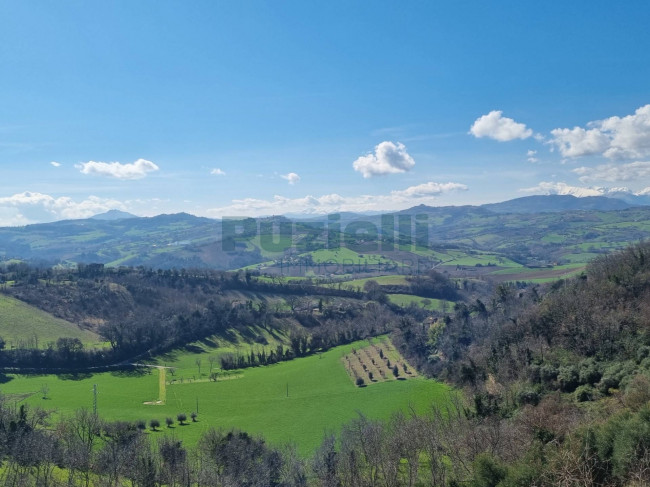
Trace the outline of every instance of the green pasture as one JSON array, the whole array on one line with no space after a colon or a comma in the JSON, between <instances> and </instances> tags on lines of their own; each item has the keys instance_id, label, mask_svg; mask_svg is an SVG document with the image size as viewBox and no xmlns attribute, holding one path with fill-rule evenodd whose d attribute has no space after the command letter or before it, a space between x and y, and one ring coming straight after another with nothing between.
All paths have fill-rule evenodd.
<instances>
[{"instance_id":1,"label":"green pasture","mask_svg":"<svg viewBox=\"0 0 650 487\"><path fill-rule=\"evenodd\" d=\"M50 342L54 342L61 337L79 338L86 345L97 345L101 339L93 332L81 329L77 325L55 317L47 313L10 296L0 294L0 335L6 342L6 347L17 346L19 342L33 341L37 336L39 348L43 348Z\"/></svg>"},{"instance_id":2,"label":"green pasture","mask_svg":"<svg viewBox=\"0 0 650 487\"><path fill-rule=\"evenodd\" d=\"M570 263L546 268L524 267L513 269L502 269L492 272L491 275L511 275L515 276L520 275L524 277L528 274L560 270L561 271L566 271L567 274L585 268L585 263Z\"/></svg>"},{"instance_id":3,"label":"green pasture","mask_svg":"<svg viewBox=\"0 0 650 487\"><path fill-rule=\"evenodd\" d=\"M327 285L331 287L336 287L340 284L343 289L353 289L360 288L363 290L365 283L371 280L376 281L380 285L406 285L407 283L405 275L385 275L387 276L382 276L337 282Z\"/></svg>"},{"instance_id":4,"label":"green pasture","mask_svg":"<svg viewBox=\"0 0 650 487\"><path fill-rule=\"evenodd\" d=\"M442 310L446 302L447 309L453 309L454 302L439 299L427 298L406 294L390 294L389 297L390 302L402 306L408 306L412 303L429 310Z\"/></svg>"},{"instance_id":5,"label":"green pasture","mask_svg":"<svg viewBox=\"0 0 650 487\"><path fill-rule=\"evenodd\" d=\"M70 415L80 407L93 408L93 383L98 385L98 413L103 419L128 421L158 419L164 425L165 417L173 417L182 412L188 414L198 408L199 422L171 428L162 427L160 432L147 432L152 436L170 434L187 444L195 444L202 432L212 427L223 428L236 427L255 434L262 434L271 444L295 443L302 454L311 454L319 444L325 432L335 431L360 412L374 418L387 418L396 410L406 410L410 405L422 412L433 403L445 403L451 390L446 385L422 378L391 381L359 389L350 380L340 359L353 348L365 346L368 342L359 342L336 348L321 354L269 366L247 369L237 372L230 378L212 382L203 377L199 380L171 384L167 373L166 405L145 405L144 402L157 400L159 393L157 369L145 369L136 373L104 373L80 377L48 375L38 376L8 376L9 381L0 386L0 391L8 400L54 410L57 417ZM47 399L43 399L43 384L48 386ZM192 367L186 362L181 368Z\"/></svg>"},{"instance_id":6,"label":"green pasture","mask_svg":"<svg viewBox=\"0 0 650 487\"><path fill-rule=\"evenodd\" d=\"M341 247L334 249L323 249L310 252L306 254L301 254L301 256L311 255L313 262L323 264L332 263L349 265L363 263L367 261L368 264L376 264L380 262L385 263L395 263L392 260L384 258L379 255L371 253L359 253L345 247Z\"/></svg>"}]
</instances>

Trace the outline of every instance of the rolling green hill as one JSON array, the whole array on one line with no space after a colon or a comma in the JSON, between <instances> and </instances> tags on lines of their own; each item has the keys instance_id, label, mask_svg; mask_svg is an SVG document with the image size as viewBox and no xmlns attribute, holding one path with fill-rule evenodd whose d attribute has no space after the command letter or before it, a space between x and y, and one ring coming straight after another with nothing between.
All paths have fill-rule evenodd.
<instances>
[{"instance_id":1,"label":"rolling green hill","mask_svg":"<svg viewBox=\"0 0 650 487\"><path fill-rule=\"evenodd\" d=\"M39 348L43 348L50 342L55 342L60 337L78 338L87 345L96 345L101 339L92 331L80 329L77 325L53 316L10 296L0 294L0 334L6 342L7 349L22 343L36 344L36 340Z\"/></svg>"},{"instance_id":2,"label":"rolling green hill","mask_svg":"<svg viewBox=\"0 0 650 487\"><path fill-rule=\"evenodd\" d=\"M338 278L348 275L353 279L380 275L416 273L434 266L454 270L458 267L493 267L492 271L520 267L550 267L566 264L584 264L597 255L621 248L631 243L650 237L650 206L627 207L610 198L601 198L607 205L582 198L535 197L512 201L497 207L486 206L438 207L419 206L392 214L368 215L344 214L328 236L328 216L299 221L281 217L246 219L231 224L186 214L162 215L150 218L129 218L113 220L73 220L15 228L0 228L0 258L7 262L15 258L30 261L44 261L72 266L77 263L101 263L111 266L142 266L166 269L210 268L224 270L243 269L295 277Z\"/></svg>"}]
</instances>

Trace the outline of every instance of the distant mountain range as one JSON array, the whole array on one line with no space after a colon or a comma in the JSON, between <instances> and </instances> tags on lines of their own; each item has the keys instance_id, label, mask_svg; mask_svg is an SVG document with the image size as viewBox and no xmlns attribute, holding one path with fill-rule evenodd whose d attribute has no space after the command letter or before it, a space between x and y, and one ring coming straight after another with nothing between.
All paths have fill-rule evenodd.
<instances>
[{"instance_id":1,"label":"distant mountain range","mask_svg":"<svg viewBox=\"0 0 650 487\"><path fill-rule=\"evenodd\" d=\"M629 201L612 197L598 196L577 197L570 195L535 195L533 196L522 197L499 203L481 205L481 207L497 213L532 213L555 212L582 210L595 210L606 211L619 210L637 206L641 206L649 204L644 197L637 197L632 194Z\"/></svg>"},{"instance_id":2,"label":"distant mountain range","mask_svg":"<svg viewBox=\"0 0 650 487\"><path fill-rule=\"evenodd\" d=\"M294 217L290 220L283 216L256 219L258 227L252 219L243 220L231 236L222 236L222 221L182 213L149 217L140 217L121 211L113 210L87 219L0 228L0 260L15 259L66 264L98 262L113 266L126 265L142 265L156 268L207 267L219 269L234 269L269 261L280 257L306 254L330 246L322 231L330 223L327 216ZM628 195L628 201L607 197L578 197L566 195L528 196L500 203L477 206L457 206L435 207L421 205L391 214L402 232L411 232L411 225L402 228L403 216L427 215L429 245L448 248L463 248L468 251L497 253L521 263L544 261L561 261L577 249L589 248L598 251L619 247L627 243L650 237L650 206L641 205L647 197ZM345 242L372 241L380 236L358 234L359 228L382 228L387 215L342 212L338 221L341 231L340 240ZM269 229L272 224L294 221L292 237L279 245ZM407 256L395 254L394 260Z\"/></svg>"},{"instance_id":3,"label":"distant mountain range","mask_svg":"<svg viewBox=\"0 0 650 487\"><path fill-rule=\"evenodd\" d=\"M126 212L118 210L109 210L107 212L95 215L89 218L96 220L103 220L112 221L126 219L135 218L139 218L136 215Z\"/></svg>"}]
</instances>

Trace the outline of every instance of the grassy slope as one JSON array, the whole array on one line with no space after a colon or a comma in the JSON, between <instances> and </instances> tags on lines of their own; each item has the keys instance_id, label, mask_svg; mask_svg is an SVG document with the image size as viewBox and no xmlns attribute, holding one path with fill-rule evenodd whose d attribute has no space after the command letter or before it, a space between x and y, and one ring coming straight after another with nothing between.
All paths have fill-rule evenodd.
<instances>
[{"instance_id":1,"label":"grassy slope","mask_svg":"<svg viewBox=\"0 0 650 487\"><path fill-rule=\"evenodd\" d=\"M99 337L93 332L81 329L74 324L58 318L14 298L0 294L0 334L7 342L7 348L21 340L33 339L34 335L38 336L39 347L46 346L48 342L54 342L60 337L80 338L87 345L95 344L100 341Z\"/></svg>"},{"instance_id":2,"label":"grassy slope","mask_svg":"<svg viewBox=\"0 0 650 487\"><path fill-rule=\"evenodd\" d=\"M406 276L402 275L387 275L385 276L381 276L369 278L357 279L346 281L340 281L341 288L346 289L355 289L358 287L362 289L367 281L372 280L376 281L379 285L404 285L407 283ZM331 287L338 287L339 281L329 285Z\"/></svg>"},{"instance_id":3,"label":"grassy slope","mask_svg":"<svg viewBox=\"0 0 650 487\"><path fill-rule=\"evenodd\" d=\"M454 302L439 299L427 298L406 294L390 294L389 297L390 302L402 306L407 306L412 303L430 310L439 310L443 308L443 303L447 302L448 309L453 309ZM426 306L425 303L429 303Z\"/></svg>"},{"instance_id":4,"label":"grassy slope","mask_svg":"<svg viewBox=\"0 0 650 487\"><path fill-rule=\"evenodd\" d=\"M424 410L433 402L445 402L449 387L434 381L418 378L406 381L392 381L365 388L357 388L351 382L340 360L354 346L359 347L368 343L364 342L335 348L323 354L265 367L243 370L241 378L216 382L201 382L167 385L167 405L156 406L142 404L158 398L158 371L152 370L141 376L129 376L104 373L79 380L62 380L56 376L18 377L0 387L2 394L35 393L24 401L70 415L76 408L92 406L92 384L99 384L99 413L103 418L131 420L157 418L164 424L164 418L182 412L189 413L195 409L198 397L200 422L148 434L157 435L171 433L188 444L194 444L202 432L211 427L237 427L253 433L263 434L269 441L276 444L294 442L304 454L312 453L321 440L325 431L334 431L361 411L372 417L386 418L396 409L406 409L411 403L419 410ZM50 386L49 399L43 400L38 392L45 382Z\"/></svg>"}]
</instances>

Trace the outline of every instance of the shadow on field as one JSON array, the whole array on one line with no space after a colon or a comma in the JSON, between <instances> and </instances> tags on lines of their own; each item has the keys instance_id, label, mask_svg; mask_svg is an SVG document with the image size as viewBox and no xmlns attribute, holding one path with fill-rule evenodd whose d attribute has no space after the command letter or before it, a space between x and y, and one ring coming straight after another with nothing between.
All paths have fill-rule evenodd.
<instances>
[{"instance_id":1,"label":"shadow on field","mask_svg":"<svg viewBox=\"0 0 650 487\"><path fill-rule=\"evenodd\" d=\"M137 368L126 370L111 371L111 375L115 377L129 378L140 377L151 374L151 368L139 367L141 368Z\"/></svg>"},{"instance_id":2,"label":"shadow on field","mask_svg":"<svg viewBox=\"0 0 650 487\"><path fill-rule=\"evenodd\" d=\"M77 381L87 379L93 377L93 374L88 372L74 372L76 373L71 373L57 374L57 378L61 380L70 380Z\"/></svg>"},{"instance_id":3,"label":"shadow on field","mask_svg":"<svg viewBox=\"0 0 650 487\"><path fill-rule=\"evenodd\" d=\"M217 348L218 346L217 342L216 342L210 338L204 338L200 340L201 343L208 347L213 348Z\"/></svg>"},{"instance_id":4,"label":"shadow on field","mask_svg":"<svg viewBox=\"0 0 650 487\"><path fill-rule=\"evenodd\" d=\"M180 350L176 349L176 350L169 351L159 355L158 356L157 364L158 363L172 362L176 360L180 354Z\"/></svg>"},{"instance_id":5,"label":"shadow on field","mask_svg":"<svg viewBox=\"0 0 650 487\"><path fill-rule=\"evenodd\" d=\"M4 384L9 382L14 379L13 378L12 376L9 376L3 373L0 373L0 384Z\"/></svg>"},{"instance_id":6,"label":"shadow on field","mask_svg":"<svg viewBox=\"0 0 650 487\"><path fill-rule=\"evenodd\" d=\"M270 329L272 330L267 330L271 336L271 337L280 342L282 342L285 337L284 337L275 329Z\"/></svg>"},{"instance_id":7,"label":"shadow on field","mask_svg":"<svg viewBox=\"0 0 650 487\"><path fill-rule=\"evenodd\" d=\"M191 353L196 353L196 354L204 352L204 350L200 347L196 345L190 344L183 347L183 350L185 350Z\"/></svg>"}]
</instances>

